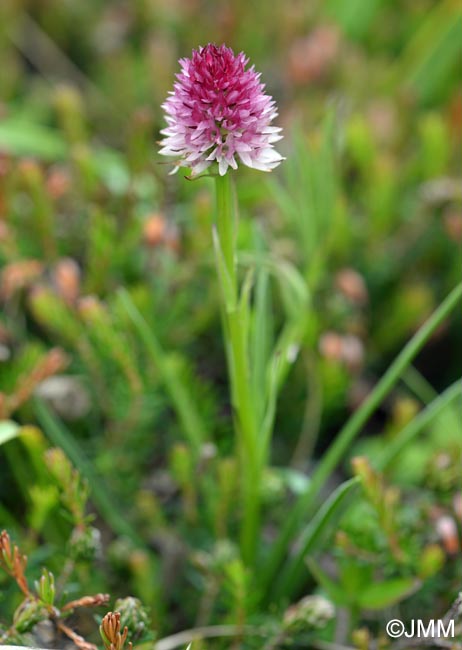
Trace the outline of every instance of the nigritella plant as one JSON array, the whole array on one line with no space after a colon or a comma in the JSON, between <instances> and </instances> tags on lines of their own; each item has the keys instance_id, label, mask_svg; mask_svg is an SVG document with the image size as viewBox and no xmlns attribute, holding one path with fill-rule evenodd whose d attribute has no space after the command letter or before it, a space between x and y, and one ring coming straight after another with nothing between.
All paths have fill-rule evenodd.
<instances>
[{"instance_id":1,"label":"nigritella plant","mask_svg":"<svg viewBox=\"0 0 462 650\"><path fill-rule=\"evenodd\" d=\"M249 350L250 293L247 282L241 289L238 276L236 248L237 212L232 181L235 171L241 165L270 173L283 159L273 145L282 138L280 127L271 125L277 114L275 102L266 92L254 67L248 67L249 60L242 52L237 55L228 47L209 44L193 51L192 57L180 60L181 69L173 90L163 105L168 125L163 131L160 154L175 157L174 173L181 167L190 168L192 177L196 177L205 170L215 178L217 204L213 235L215 255L221 293L223 330L226 349L238 453L241 465L243 512L241 535L242 558L248 563L254 562L259 531L261 478L266 459L267 435L262 432L269 422L257 411L252 394L252 371Z\"/></svg>"},{"instance_id":2,"label":"nigritella plant","mask_svg":"<svg viewBox=\"0 0 462 650\"><path fill-rule=\"evenodd\" d=\"M271 124L277 113L274 101L265 92L259 76L243 53L236 55L227 47L210 44L193 52L191 58L180 60L181 69L173 90L164 104L167 123L160 153L174 158L174 173L181 167L190 169L193 179L204 172L215 180L216 206L212 235L220 292L223 332L229 379L240 483L240 498L236 509L241 516L240 541L242 559L247 567L253 567L259 559L258 585L262 601L273 602L298 592L302 583L306 558L329 521L342 506L344 500L355 492L360 478L356 477L343 482L318 511L319 497L332 473L342 462L369 418L437 327L456 305L462 296L462 284L458 285L407 344L361 405L346 422L311 474L309 482L297 497L268 553L257 555L261 540L260 527L263 476L269 462L269 451L274 423L277 397L294 346L297 350L307 331L307 323L298 318L296 327L283 330L267 355L255 341L257 313L264 319L264 310L257 311L258 285L255 289L251 267L242 279L241 269L247 263L281 269L282 264L271 265L273 260L263 255L239 255L239 269L236 243L238 214L234 186L241 165L268 172L277 167L283 159L273 146L281 137L280 128ZM303 314L307 305L300 300L296 308ZM390 460L396 452L391 445L387 452ZM140 334L146 338L146 331L139 325ZM183 418L183 426L186 431L187 418ZM189 435L193 443L197 436Z\"/></svg>"}]
</instances>

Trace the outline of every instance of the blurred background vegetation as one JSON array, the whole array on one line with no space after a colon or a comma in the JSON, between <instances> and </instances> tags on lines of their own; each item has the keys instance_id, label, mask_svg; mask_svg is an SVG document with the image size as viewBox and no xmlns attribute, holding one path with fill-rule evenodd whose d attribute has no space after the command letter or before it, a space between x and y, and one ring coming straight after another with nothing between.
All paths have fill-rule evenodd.
<instances>
[{"instance_id":1,"label":"blurred background vegetation","mask_svg":"<svg viewBox=\"0 0 462 650\"><path fill-rule=\"evenodd\" d=\"M241 564L235 546L237 477L210 231L214 206L211 181L171 177L156 151L163 118L161 106L178 70L178 59L210 41L245 51L277 101L285 138L279 147L288 160L269 176L243 168L237 180L241 211L239 239L243 265L253 265L255 250L265 258L268 273L259 273L254 297L265 317L256 328L262 355L281 332L287 336L290 361L281 382L270 466L265 481L265 540L273 539L287 508L348 416L358 408L400 349L460 279L462 230L461 147L462 122L461 55L462 14L457 0L287 0L279 2L260 0L7 0L0 3L0 419L0 527L6 527L28 555L31 574L38 576L44 562L57 574L67 565L69 595L108 591L116 597L132 594L145 602L158 636L196 625L248 621L269 624L297 597L312 592L315 583L359 625L370 602L359 597L366 583L385 578L407 579L376 601L376 610L402 604L404 613L445 611L455 596L460 560L462 431L459 394L399 452L384 476L396 492L369 477L369 490L348 513L336 535L321 551L331 579L312 566L298 592L283 593L271 610L254 603L251 570ZM460 377L462 349L460 308L434 335L374 415L332 479L332 488L351 473L350 458L362 453L373 463L422 409ZM96 519L82 527L62 498L62 485L45 454L50 446L61 447L90 485L90 509ZM1 575L0 614L7 621L18 602L17 593ZM144 338L138 334L126 296L149 324ZM385 515L390 506L397 515L392 522ZM341 600L342 591L352 594L350 603Z\"/></svg>"}]
</instances>

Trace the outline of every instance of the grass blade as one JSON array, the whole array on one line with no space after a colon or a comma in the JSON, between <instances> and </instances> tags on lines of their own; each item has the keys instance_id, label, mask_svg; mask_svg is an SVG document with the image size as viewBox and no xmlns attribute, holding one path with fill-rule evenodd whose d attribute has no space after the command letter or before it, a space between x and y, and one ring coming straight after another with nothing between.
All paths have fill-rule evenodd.
<instances>
[{"instance_id":1,"label":"grass blade","mask_svg":"<svg viewBox=\"0 0 462 650\"><path fill-rule=\"evenodd\" d=\"M290 561L277 582L272 595L276 599L283 597L292 597L305 577L303 571L306 556L320 547L344 513L360 484L360 478L356 477L343 483L334 491L309 523L303 532L298 544L298 548L295 558Z\"/></svg>"},{"instance_id":2,"label":"grass blade","mask_svg":"<svg viewBox=\"0 0 462 650\"><path fill-rule=\"evenodd\" d=\"M288 546L296 533L301 521L312 513L320 492L333 470L337 467L371 415L397 382L402 374L433 333L456 306L462 297L462 283L459 283L405 346L359 409L352 416L340 432L317 467L306 492L301 495L293 508L266 564L260 574L263 586L265 591L272 582L287 552Z\"/></svg>"},{"instance_id":3,"label":"grass blade","mask_svg":"<svg viewBox=\"0 0 462 650\"><path fill-rule=\"evenodd\" d=\"M405 446L415 438L417 434L435 418L450 404L456 399L462 397L462 382L459 380L446 389L443 393L436 398L404 427L387 445L387 447L379 463L379 470L387 470L396 457L401 453Z\"/></svg>"},{"instance_id":4,"label":"grass blade","mask_svg":"<svg viewBox=\"0 0 462 650\"><path fill-rule=\"evenodd\" d=\"M182 426L184 432L195 454L198 455L205 437L206 427L197 409L193 398L176 370L178 366L167 357L155 335L133 302L127 291L121 289L118 294L120 302L144 344L147 352L158 369Z\"/></svg>"}]
</instances>

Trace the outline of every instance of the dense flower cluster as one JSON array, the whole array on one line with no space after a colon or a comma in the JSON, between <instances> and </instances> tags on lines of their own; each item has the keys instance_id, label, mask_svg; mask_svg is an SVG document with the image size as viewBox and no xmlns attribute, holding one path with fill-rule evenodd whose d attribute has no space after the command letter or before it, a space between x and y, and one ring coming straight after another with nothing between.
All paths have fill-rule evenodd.
<instances>
[{"instance_id":1,"label":"dense flower cluster","mask_svg":"<svg viewBox=\"0 0 462 650\"><path fill-rule=\"evenodd\" d=\"M193 51L191 59L180 59L181 71L177 76L177 81L163 106L168 124L167 128L162 131L163 136L161 154L176 157L175 173L180 166L191 167L193 176L199 174L214 162L218 163L219 174L224 175L230 167L236 170L239 159L244 165L264 171L270 171L280 163L283 158L273 147L273 143L281 139L280 128L270 125L277 114L275 103L264 91L264 86L260 81L260 74L256 73L253 66L246 70L248 59L242 52L236 56L229 47L210 44Z\"/></svg>"}]
</instances>

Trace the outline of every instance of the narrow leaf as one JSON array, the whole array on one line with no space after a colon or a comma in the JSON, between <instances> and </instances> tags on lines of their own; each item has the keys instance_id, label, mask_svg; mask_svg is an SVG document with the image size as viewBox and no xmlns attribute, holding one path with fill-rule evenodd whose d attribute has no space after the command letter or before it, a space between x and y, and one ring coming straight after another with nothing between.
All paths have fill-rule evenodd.
<instances>
[{"instance_id":1,"label":"narrow leaf","mask_svg":"<svg viewBox=\"0 0 462 650\"><path fill-rule=\"evenodd\" d=\"M462 397L462 381L457 381L448 388L425 408L402 429L399 431L387 445L386 449L378 465L381 470L386 470L409 443L413 441L418 434L450 405L457 399Z\"/></svg>"},{"instance_id":2,"label":"narrow leaf","mask_svg":"<svg viewBox=\"0 0 462 650\"><path fill-rule=\"evenodd\" d=\"M361 608L366 609L379 610L396 604L416 591L420 586L420 581L413 578L398 578L382 582L371 584L362 591L358 601Z\"/></svg>"},{"instance_id":3,"label":"narrow leaf","mask_svg":"<svg viewBox=\"0 0 462 650\"><path fill-rule=\"evenodd\" d=\"M446 319L462 298L462 283L459 283L450 293L405 346L359 409L352 416L341 430L317 467L307 490L298 500L287 517L284 527L275 543L267 563L263 568L260 575L264 594L268 589L278 571L301 521L312 513L321 490L332 472L341 461L369 418L400 378L402 374L438 327Z\"/></svg>"},{"instance_id":4,"label":"narrow leaf","mask_svg":"<svg viewBox=\"0 0 462 650\"><path fill-rule=\"evenodd\" d=\"M332 580L319 566L313 559L307 559L307 564L311 573L318 583L324 590L329 598L339 606L350 604L349 594L337 583Z\"/></svg>"},{"instance_id":5,"label":"narrow leaf","mask_svg":"<svg viewBox=\"0 0 462 650\"><path fill-rule=\"evenodd\" d=\"M274 592L275 597L292 597L305 578L303 567L307 556L325 544L326 538L330 535L345 511L359 486L359 478L353 478L343 483L334 491L305 528L298 543L298 549L296 554L282 574L276 585Z\"/></svg>"},{"instance_id":6,"label":"narrow leaf","mask_svg":"<svg viewBox=\"0 0 462 650\"><path fill-rule=\"evenodd\" d=\"M157 338L142 315L133 302L127 291L121 289L118 293L118 297L122 306L134 325L137 332L145 346L146 350L152 361L158 369L177 415L181 423L185 436L190 443L193 452L198 455L207 430L198 410L197 405L179 371L179 365L174 358L166 354Z\"/></svg>"}]
</instances>

